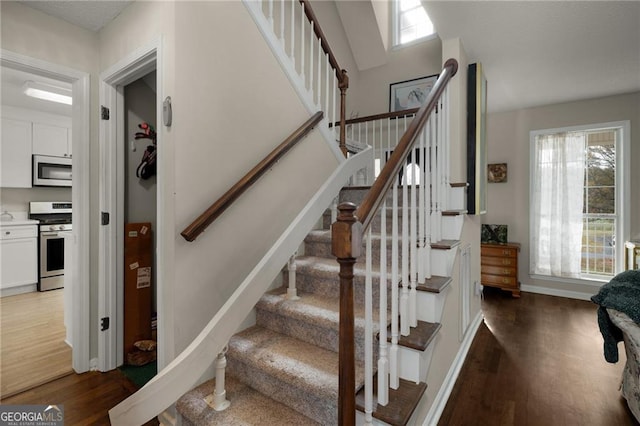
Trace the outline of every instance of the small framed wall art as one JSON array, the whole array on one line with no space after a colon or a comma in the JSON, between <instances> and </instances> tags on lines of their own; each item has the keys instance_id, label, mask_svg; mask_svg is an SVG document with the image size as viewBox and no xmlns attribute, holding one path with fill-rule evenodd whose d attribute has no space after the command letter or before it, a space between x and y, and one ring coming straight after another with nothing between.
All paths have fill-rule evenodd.
<instances>
[{"instance_id":1,"label":"small framed wall art","mask_svg":"<svg viewBox=\"0 0 640 426\"><path fill-rule=\"evenodd\" d=\"M430 76L423 77L390 84L390 95L389 112L399 111L421 107L424 103L438 78L438 74Z\"/></svg>"},{"instance_id":2,"label":"small framed wall art","mask_svg":"<svg viewBox=\"0 0 640 426\"><path fill-rule=\"evenodd\" d=\"M487 174L487 178L489 183L500 183L507 182L507 163L498 163L494 164L488 164Z\"/></svg>"}]
</instances>

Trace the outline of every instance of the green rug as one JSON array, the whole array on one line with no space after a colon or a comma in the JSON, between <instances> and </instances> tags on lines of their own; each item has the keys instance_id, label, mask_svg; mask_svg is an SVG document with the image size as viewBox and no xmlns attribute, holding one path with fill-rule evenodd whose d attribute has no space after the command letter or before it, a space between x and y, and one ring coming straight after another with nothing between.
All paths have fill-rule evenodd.
<instances>
[{"instance_id":1,"label":"green rug","mask_svg":"<svg viewBox=\"0 0 640 426\"><path fill-rule=\"evenodd\" d=\"M118 369L137 386L140 388L143 386L157 374L157 362L155 361L148 364L141 366L122 365Z\"/></svg>"}]
</instances>

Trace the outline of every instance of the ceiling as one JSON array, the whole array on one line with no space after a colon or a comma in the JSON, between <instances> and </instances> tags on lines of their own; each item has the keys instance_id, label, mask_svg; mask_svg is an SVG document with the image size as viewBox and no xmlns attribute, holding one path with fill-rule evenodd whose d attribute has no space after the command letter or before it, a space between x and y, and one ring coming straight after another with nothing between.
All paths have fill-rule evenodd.
<instances>
[{"instance_id":1,"label":"ceiling","mask_svg":"<svg viewBox=\"0 0 640 426\"><path fill-rule=\"evenodd\" d=\"M38 99L27 96L23 93L23 86L26 81L30 80L55 86L71 90L71 84L43 77L39 75L31 74L26 72L2 66L0 76L0 83L1 87L0 96L2 105L6 105L45 112L53 114L68 116L72 116L72 106Z\"/></svg>"},{"instance_id":2,"label":"ceiling","mask_svg":"<svg viewBox=\"0 0 640 426\"><path fill-rule=\"evenodd\" d=\"M640 1L436 1L422 0L442 40L460 37L471 62L481 62L488 81L488 111L502 111L631 92L640 90ZM117 16L131 2L90 0L80 1L26 1L27 5L96 32ZM376 18L359 16L359 20Z\"/></svg>"},{"instance_id":3,"label":"ceiling","mask_svg":"<svg viewBox=\"0 0 640 426\"><path fill-rule=\"evenodd\" d=\"M640 1L428 1L423 2L442 40L460 37L470 61L482 63L488 84L488 111L502 111L631 92L640 90Z\"/></svg>"}]
</instances>

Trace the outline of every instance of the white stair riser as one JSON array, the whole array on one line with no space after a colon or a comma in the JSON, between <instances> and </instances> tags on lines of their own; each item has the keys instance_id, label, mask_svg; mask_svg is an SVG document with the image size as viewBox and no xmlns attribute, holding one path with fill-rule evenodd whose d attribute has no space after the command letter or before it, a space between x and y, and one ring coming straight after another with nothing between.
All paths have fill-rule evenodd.
<instances>
[{"instance_id":1,"label":"white stair riser","mask_svg":"<svg viewBox=\"0 0 640 426\"><path fill-rule=\"evenodd\" d=\"M452 276L452 270L455 258L457 251L457 247L449 249L431 249L431 274L434 275L449 277Z\"/></svg>"},{"instance_id":2,"label":"white stair riser","mask_svg":"<svg viewBox=\"0 0 640 426\"><path fill-rule=\"evenodd\" d=\"M428 370L431 362L435 345L435 341L429 345L425 351L419 351L405 347L400 347L399 353L400 377L403 379L417 383L422 382L426 382ZM437 339L438 335L434 338Z\"/></svg>"},{"instance_id":3,"label":"white stair riser","mask_svg":"<svg viewBox=\"0 0 640 426\"><path fill-rule=\"evenodd\" d=\"M444 303L450 287L447 287L439 293L433 293L421 291L417 293L418 301L418 308L417 312L418 316L418 320L433 323L440 323L442 318Z\"/></svg>"},{"instance_id":4,"label":"white stair riser","mask_svg":"<svg viewBox=\"0 0 640 426\"><path fill-rule=\"evenodd\" d=\"M459 240L461 235L464 222L464 215L457 215L455 216L443 216L442 225L442 239L449 240Z\"/></svg>"},{"instance_id":5,"label":"white stair riser","mask_svg":"<svg viewBox=\"0 0 640 426\"><path fill-rule=\"evenodd\" d=\"M466 209L466 201L465 203L466 196L466 192L467 188L466 187L451 187L449 191L448 198L448 203L447 210L462 210Z\"/></svg>"}]
</instances>

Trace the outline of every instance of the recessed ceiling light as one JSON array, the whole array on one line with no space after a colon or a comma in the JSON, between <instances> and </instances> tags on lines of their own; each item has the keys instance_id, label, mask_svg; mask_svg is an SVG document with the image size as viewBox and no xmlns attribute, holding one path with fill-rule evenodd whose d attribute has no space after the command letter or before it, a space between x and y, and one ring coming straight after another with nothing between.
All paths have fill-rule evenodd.
<instances>
[{"instance_id":1,"label":"recessed ceiling light","mask_svg":"<svg viewBox=\"0 0 640 426\"><path fill-rule=\"evenodd\" d=\"M23 89L25 95L40 99L70 105L72 105L72 92L68 89L60 87L28 80L24 82Z\"/></svg>"}]
</instances>

